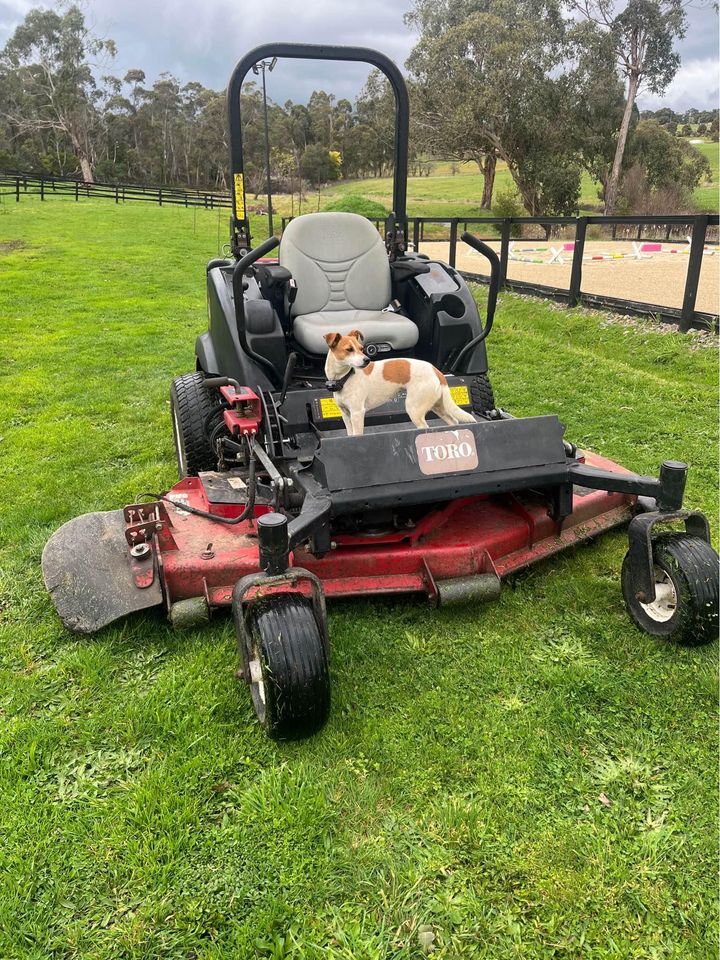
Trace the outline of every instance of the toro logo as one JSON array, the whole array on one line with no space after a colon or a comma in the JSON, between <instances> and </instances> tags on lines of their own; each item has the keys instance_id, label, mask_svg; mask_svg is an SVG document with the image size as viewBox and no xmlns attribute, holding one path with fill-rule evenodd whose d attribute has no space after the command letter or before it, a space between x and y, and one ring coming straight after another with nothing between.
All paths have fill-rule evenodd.
<instances>
[{"instance_id":1,"label":"toro logo","mask_svg":"<svg viewBox=\"0 0 720 960\"><path fill-rule=\"evenodd\" d=\"M415 441L419 468L424 475L431 475L477 469L478 457L474 434L468 429L418 434Z\"/></svg>"}]
</instances>

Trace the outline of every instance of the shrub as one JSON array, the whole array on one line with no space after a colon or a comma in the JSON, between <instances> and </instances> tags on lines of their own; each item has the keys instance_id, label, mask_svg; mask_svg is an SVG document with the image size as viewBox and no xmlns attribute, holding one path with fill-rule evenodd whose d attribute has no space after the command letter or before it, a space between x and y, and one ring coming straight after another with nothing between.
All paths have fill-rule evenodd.
<instances>
[{"instance_id":1,"label":"shrub","mask_svg":"<svg viewBox=\"0 0 720 960\"><path fill-rule=\"evenodd\" d=\"M385 219L389 213L381 204L368 198L358 194L348 194L328 204L324 209L328 211L346 212L355 213L370 219Z\"/></svg>"},{"instance_id":2,"label":"shrub","mask_svg":"<svg viewBox=\"0 0 720 960\"><path fill-rule=\"evenodd\" d=\"M525 210L518 194L514 189L506 189L496 192L494 199L492 213L494 217L521 217L525 215ZM522 224L511 224L510 235L515 238L521 237L522 233Z\"/></svg>"},{"instance_id":3,"label":"shrub","mask_svg":"<svg viewBox=\"0 0 720 960\"><path fill-rule=\"evenodd\" d=\"M666 184L655 187L649 182L646 170L639 164L634 164L623 176L617 208L618 215L644 215L649 216L697 214L689 190L681 184Z\"/></svg>"}]
</instances>

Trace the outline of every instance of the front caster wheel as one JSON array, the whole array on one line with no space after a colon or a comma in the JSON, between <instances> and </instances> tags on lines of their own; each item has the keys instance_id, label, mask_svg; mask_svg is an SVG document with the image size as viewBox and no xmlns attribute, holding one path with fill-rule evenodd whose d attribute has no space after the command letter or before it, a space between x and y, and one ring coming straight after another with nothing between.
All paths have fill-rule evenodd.
<instances>
[{"instance_id":1,"label":"front caster wheel","mask_svg":"<svg viewBox=\"0 0 720 960\"><path fill-rule=\"evenodd\" d=\"M243 675L250 688L254 708L259 721L268 735L274 740L294 740L309 736L320 730L327 720L330 707L330 685L328 653L310 602L298 594L276 594L253 604L247 616L246 629L238 629L243 661ZM243 610L235 608L234 617L243 616Z\"/></svg>"},{"instance_id":2,"label":"front caster wheel","mask_svg":"<svg viewBox=\"0 0 720 960\"><path fill-rule=\"evenodd\" d=\"M653 539L653 566L655 577L656 597L652 603L642 603L636 598L630 572L629 554L624 559L621 576L623 596L631 618L640 629L651 635L664 638L686 646L698 646L712 641L718 637L719 607L718 555L705 540L685 534L666 534Z\"/></svg>"}]
</instances>

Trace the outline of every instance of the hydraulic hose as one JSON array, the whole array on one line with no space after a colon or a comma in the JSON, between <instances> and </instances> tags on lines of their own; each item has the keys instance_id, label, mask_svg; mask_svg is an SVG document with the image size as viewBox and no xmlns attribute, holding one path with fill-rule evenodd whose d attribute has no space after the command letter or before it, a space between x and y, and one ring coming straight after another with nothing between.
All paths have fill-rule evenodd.
<instances>
[{"instance_id":1,"label":"hydraulic hose","mask_svg":"<svg viewBox=\"0 0 720 960\"><path fill-rule=\"evenodd\" d=\"M216 515L191 506L180 501L175 500L166 494L158 494L146 493L138 494L138 498L147 496L155 500L162 500L185 512L219 523L227 525L236 525L253 516L256 498L256 461L251 458L249 466L248 479L247 483L248 499L245 507L239 516L231 518Z\"/></svg>"}]
</instances>

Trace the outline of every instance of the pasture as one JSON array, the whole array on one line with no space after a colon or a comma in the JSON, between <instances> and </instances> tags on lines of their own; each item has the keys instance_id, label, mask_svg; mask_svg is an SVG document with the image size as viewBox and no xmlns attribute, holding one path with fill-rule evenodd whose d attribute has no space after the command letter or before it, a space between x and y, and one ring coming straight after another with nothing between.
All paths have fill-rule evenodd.
<instances>
[{"instance_id":1,"label":"pasture","mask_svg":"<svg viewBox=\"0 0 720 960\"><path fill-rule=\"evenodd\" d=\"M205 328L205 263L226 239L226 213L108 203L25 200L0 206L0 305L2 401L0 408L0 711L0 823L0 956L12 960L292 957L367 960L419 958L432 937L435 958L709 959L717 956L717 649L673 649L636 631L623 610L618 576L627 541L622 531L516 576L493 605L434 612L421 600L335 603L330 609L334 700L329 725L304 744L272 745L254 722L249 695L233 676L238 660L230 617L218 616L207 630L175 634L161 616L138 616L87 639L63 631L42 585L39 556L51 531L80 512L117 508L143 490L166 489L176 477L168 409L169 381L193 367L193 338ZM497 402L517 415L558 412L571 440L653 475L664 457L690 463L687 503L717 517L717 355L696 337L613 322L603 314L502 294L489 351Z\"/></svg>"},{"instance_id":2,"label":"pasture","mask_svg":"<svg viewBox=\"0 0 720 960\"><path fill-rule=\"evenodd\" d=\"M474 163L455 164L434 162L431 176L409 177L407 212L409 216L442 217L482 216L480 202L484 182ZM384 205L389 210L392 204L392 178L379 178L360 181L342 181L330 184L321 191L321 207L349 194L361 194ZM717 143L704 143L696 147L710 160L712 175L710 182L702 184L694 191L693 200L699 212L705 211L715 213L720 202L720 182L718 178L718 164L719 148ZM598 184L585 172L582 176L580 206L585 209L599 206ZM513 188L512 178L504 162L498 162L493 196ZM310 194L307 201L309 211L317 208L317 195ZM289 215L287 197L277 201L284 215ZM458 173L451 173L454 165Z\"/></svg>"}]
</instances>

